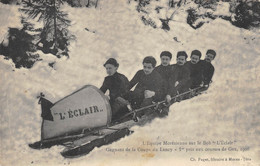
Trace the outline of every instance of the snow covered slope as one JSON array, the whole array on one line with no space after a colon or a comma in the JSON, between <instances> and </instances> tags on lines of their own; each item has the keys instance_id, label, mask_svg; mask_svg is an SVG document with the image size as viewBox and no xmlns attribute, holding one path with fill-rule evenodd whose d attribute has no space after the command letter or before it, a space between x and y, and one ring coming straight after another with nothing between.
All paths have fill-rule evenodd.
<instances>
[{"instance_id":1,"label":"snow covered slope","mask_svg":"<svg viewBox=\"0 0 260 166\"><path fill-rule=\"evenodd\" d=\"M176 165L259 165L260 161L259 137L260 133L260 83L260 46L260 35L259 30L248 30L240 29L221 19L217 19L196 30L192 29L186 22L186 13L182 11L176 13L174 21L170 23L171 30L167 32L161 29L154 29L143 24L138 13L135 9L134 1L129 4L125 1L112 0L108 1L100 1L98 8L72 8L64 5L63 10L68 12L72 23L70 30L78 39L70 45L70 58L57 59L53 56L40 53L43 60L38 62L30 69L15 69L11 61L4 60L4 56L0 56L0 71L1 75L0 82L0 118L1 122L0 131L0 165L119 165L142 165L166 165L170 162ZM106 74L103 64L109 57L116 57L120 64L119 71L131 79L137 70L142 68L142 59L146 56L154 56L159 61L159 56L162 51L167 50L171 51L174 57L171 63L175 63L175 56L178 51L185 50L189 54L194 49L200 49L204 56L207 49L216 49L217 56L213 63L215 68L214 82L206 94L173 105L168 117L164 119L156 119L144 127L134 127L134 134L110 145L104 146L96 149L88 155L77 159L63 159L59 153L62 149L60 145L41 151L30 149L28 143L40 140L41 116L41 111L36 97L42 91L49 100L54 102L87 84L92 84L100 87ZM195 141L221 141L236 141L234 147L247 146L251 149L246 152L237 152L231 151L223 152L164 152L160 151L148 153L144 152L118 152L114 153L108 150L131 147L151 148L143 145L143 141L157 142L168 141L184 142ZM21 27L17 7L0 4L0 39L3 39L9 27ZM228 157L238 158L249 157L252 161L208 162L193 162L189 159L199 157ZM55 62L53 69L47 65L51 62ZM172 40L175 36L179 42Z\"/></svg>"}]
</instances>

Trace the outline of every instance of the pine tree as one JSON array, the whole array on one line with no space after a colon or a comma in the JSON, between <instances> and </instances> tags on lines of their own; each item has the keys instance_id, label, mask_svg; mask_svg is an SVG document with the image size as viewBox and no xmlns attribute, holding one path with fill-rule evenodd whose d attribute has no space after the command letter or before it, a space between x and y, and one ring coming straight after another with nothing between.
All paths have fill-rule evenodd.
<instances>
[{"instance_id":1,"label":"pine tree","mask_svg":"<svg viewBox=\"0 0 260 166\"><path fill-rule=\"evenodd\" d=\"M53 43L50 47L53 51L52 53L56 54L61 47L64 47L64 41L61 40L68 40L67 36L68 32L67 28L70 24L70 20L67 19L68 14L60 10L60 5L64 3L63 2L62 0L40 0L36 1L24 1L24 5L22 9L19 9L28 15L28 18L35 19L37 19L38 22L43 21L44 25L40 36L42 41L45 41Z\"/></svg>"},{"instance_id":2,"label":"pine tree","mask_svg":"<svg viewBox=\"0 0 260 166\"><path fill-rule=\"evenodd\" d=\"M16 68L24 67L27 68L31 68L35 62L40 60L40 58L36 51L37 51L34 44L35 35L29 33L32 31L36 32L33 28L34 24L27 22L22 16L21 19L21 24L24 26L20 29L16 27L9 27L8 34L5 39L4 39L0 45L0 54L4 55L6 60L7 59L12 59L13 63L14 63Z\"/></svg>"}]
</instances>

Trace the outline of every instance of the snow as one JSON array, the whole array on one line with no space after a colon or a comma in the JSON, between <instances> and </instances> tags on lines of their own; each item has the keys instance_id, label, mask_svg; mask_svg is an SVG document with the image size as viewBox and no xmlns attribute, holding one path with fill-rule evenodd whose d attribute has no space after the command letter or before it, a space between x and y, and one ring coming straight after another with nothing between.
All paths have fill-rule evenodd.
<instances>
[{"instance_id":1,"label":"snow","mask_svg":"<svg viewBox=\"0 0 260 166\"><path fill-rule=\"evenodd\" d=\"M16 27L21 28L22 26L19 17L19 13L17 11L18 7L17 6L13 6L5 5L1 3L0 8L0 13L1 17L0 20L1 24L0 35L0 41L2 42L7 36L8 27ZM6 24L3 24L4 23ZM6 40L5 41L6 43Z\"/></svg>"},{"instance_id":2,"label":"snow","mask_svg":"<svg viewBox=\"0 0 260 166\"><path fill-rule=\"evenodd\" d=\"M0 130L0 165L6 166L11 165L121 165L165 165L172 162L176 165L221 165L225 164L232 165L257 165L260 161L259 137L260 133L260 104L259 100L260 96L260 65L260 36L259 29L249 30L240 29L221 19L214 20L196 30L192 29L186 22L186 12L178 11L169 25L171 30L167 32L161 29L155 29L142 23L140 13L136 12L136 2L111 0L110 2L100 1L98 8L72 8L66 5L61 9L69 13L69 19L73 20L69 31L78 38L70 44L70 58L57 59L50 54L45 54L38 52L43 60L38 62L30 69L16 69L10 59L5 61L4 56L0 56L1 87L0 92L0 119L1 123ZM154 56L160 64L159 56L162 51L169 50L175 56L178 51L185 50L189 55L193 49L199 49L204 56L207 49L215 49L217 53L216 59L213 61L215 72L212 85L206 94L172 105L169 116L163 119L157 119L142 127L136 126L132 128L135 132L131 135L109 145L94 149L90 154L76 159L65 159L58 153L63 150L63 146L56 146L49 149L35 150L29 148L27 144L40 140L41 112L36 96L43 92L50 101L54 102L87 84L100 86L106 74L102 64L110 57L116 57L120 65L119 71L131 79L137 70L142 68L142 59L146 56ZM106 148L115 148L138 147L145 141L164 141L237 140L237 146L250 146L250 152L227 152L222 154L218 152L174 153L156 152L152 158L140 152L122 152L113 153L106 151ZM9 27L21 27L17 6L4 5L0 3L0 40L4 39ZM219 162L203 163L190 161L190 157L209 157L250 157L252 162L231 162L225 163ZM223 8L219 10L223 13L227 12L223 3ZM55 61L53 69L47 65ZM179 42L173 40L176 36ZM85 28L91 30L86 32ZM172 63L176 62L174 57Z\"/></svg>"},{"instance_id":3,"label":"snow","mask_svg":"<svg viewBox=\"0 0 260 166\"><path fill-rule=\"evenodd\" d=\"M230 7L229 3L225 2L219 2L217 8L217 10L213 13L217 15L221 15L225 16L226 15L230 16L229 11Z\"/></svg>"}]
</instances>

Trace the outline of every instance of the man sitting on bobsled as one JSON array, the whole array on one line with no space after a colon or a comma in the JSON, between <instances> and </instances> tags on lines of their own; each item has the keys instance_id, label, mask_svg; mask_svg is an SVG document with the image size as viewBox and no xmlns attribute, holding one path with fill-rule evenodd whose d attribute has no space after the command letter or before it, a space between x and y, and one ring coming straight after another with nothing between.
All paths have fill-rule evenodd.
<instances>
[{"instance_id":1,"label":"man sitting on bobsled","mask_svg":"<svg viewBox=\"0 0 260 166\"><path fill-rule=\"evenodd\" d=\"M104 94L108 89L109 91L110 103L112 111L112 118L114 119L116 114L117 114L127 109L127 105L129 105L129 103L128 101L124 99L126 94L128 93L129 86L129 82L126 76L122 74L117 72L119 65L115 58L110 58L105 62L104 66L108 75L109 76L105 77L103 84L100 89Z\"/></svg>"},{"instance_id":2,"label":"man sitting on bobsled","mask_svg":"<svg viewBox=\"0 0 260 166\"><path fill-rule=\"evenodd\" d=\"M156 65L156 61L154 57L150 56L148 56L143 59L143 69L138 71L137 72L130 82L130 86L129 89L133 88L136 84L134 91L130 91L128 97L128 99L131 103L134 108L137 108L146 106L152 104L152 102L157 102L163 99L163 93L165 92L163 80L161 76L158 72L154 70Z\"/></svg>"}]
</instances>

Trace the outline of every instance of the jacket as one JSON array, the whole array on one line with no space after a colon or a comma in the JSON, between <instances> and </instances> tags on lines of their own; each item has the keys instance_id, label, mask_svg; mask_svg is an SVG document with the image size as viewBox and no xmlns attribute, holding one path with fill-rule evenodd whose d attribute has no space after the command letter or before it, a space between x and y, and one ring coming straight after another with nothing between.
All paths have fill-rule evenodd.
<instances>
[{"instance_id":1,"label":"jacket","mask_svg":"<svg viewBox=\"0 0 260 166\"><path fill-rule=\"evenodd\" d=\"M117 97L124 97L128 93L129 85L129 81L126 76L117 72L111 76L109 76L105 77L103 84L100 89L103 93L106 93L107 90L109 90L110 101L114 101Z\"/></svg>"}]
</instances>

